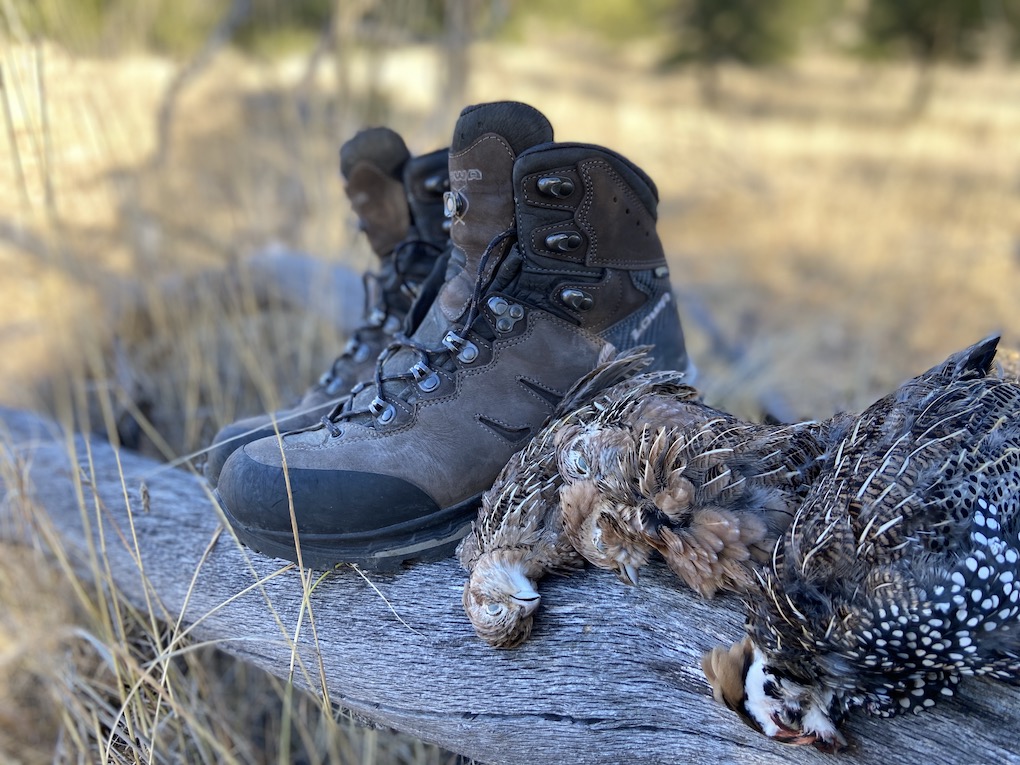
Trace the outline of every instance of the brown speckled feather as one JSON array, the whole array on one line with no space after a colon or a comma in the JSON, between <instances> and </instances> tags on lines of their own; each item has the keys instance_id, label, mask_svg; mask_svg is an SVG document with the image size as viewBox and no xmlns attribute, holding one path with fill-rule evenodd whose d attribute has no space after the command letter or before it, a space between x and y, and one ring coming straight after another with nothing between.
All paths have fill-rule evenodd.
<instances>
[{"instance_id":1,"label":"brown speckled feather","mask_svg":"<svg viewBox=\"0 0 1020 765\"><path fill-rule=\"evenodd\" d=\"M591 484L584 490L589 501L564 503L565 530L576 548L594 565L612 570L624 581L632 584L651 550L659 551L673 571L697 592L710 597L720 588L742 590L750 583L748 566L767 561L778 536L786 528L812 477L817 473L826 444L824 428L814 423L776 426L747 423L692 400L674 401L670 421L676 425L628 427L626 420L615 420L613 427L576 428L560 446L560 468L568 487ZM593 517L572 518L576 512L589 512Z\"/></svg>"},{"instance_id":2,"label":"brown speckled feather","mask_svg":"<svg viewBox=\"0 0 1020 765\"><path fill-rule=\"evenodd\" d=\"M547 573L567 573L584 565L582 560L564 536L558 494L561 483L554 444L559 431L599 412L608 390L625 390L634 376L650 363L645 346L616 355L607 352L595 369L572 386L540 432L522 450L513 456L482 499L482 505L471 531L458 548L458 558L470 575L464 591L464 606L478 635L495 647L513 647L528 638L540 599L536 583ZM681 372L666 375L672 382L682 377Z\"/></svg>"}]
</instances>

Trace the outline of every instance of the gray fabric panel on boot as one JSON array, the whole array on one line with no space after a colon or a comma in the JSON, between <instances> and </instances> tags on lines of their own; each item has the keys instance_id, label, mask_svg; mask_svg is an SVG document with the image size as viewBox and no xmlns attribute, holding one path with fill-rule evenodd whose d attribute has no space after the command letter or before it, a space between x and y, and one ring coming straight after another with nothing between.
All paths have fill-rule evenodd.
<instances>
[{"instance_id":1,"label":"gray fabric panel on boot","mask_svg":"<svg viewBox=\"0 0 1020 765\"><path fill-rule=\"evenodd\" d=\"M534 311L524 332L508 339L495 341L489 362L461 368L455 378L442 371L443 387L431 396L419 395L415 406L403 405L404 415L391 427L380 427L376 421L339 423L344 435L335 439L325 428L284 435L288 468L329 471L339 469L400 477L429 494L440 508L453 505L485 489L513 452L520 448L553 408L553 402L543 398L521 380L530 380L560 397L576 379L593 367L605 342L547 314ZM249 457L266 465L282 469L281 455L274 438L245 447ZM346 508L344 516L336 518L337 528L344 529L346 515L358 513L356 508ZM249 502L264 502L263 498L249 498ZM492 428L485 420L502 427Z\"/></svg>"}]
</instances>

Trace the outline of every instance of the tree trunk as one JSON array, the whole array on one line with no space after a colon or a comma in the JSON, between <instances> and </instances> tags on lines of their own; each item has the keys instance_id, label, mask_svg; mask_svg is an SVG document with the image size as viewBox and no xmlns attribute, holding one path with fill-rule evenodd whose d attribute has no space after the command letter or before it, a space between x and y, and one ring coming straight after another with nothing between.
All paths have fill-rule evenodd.
<instances>
[{"instance_id":1,"label":"tree trunk","mask_svg":"<svg viewBox=\"0 0 1020 765\"><path fill-rule=\"evenodd\" d=\"M224 641L224 649L285 679L295 665L292 680L367 718L489 763L747 762L781 764L837 761L809 748L787 748L752 731L713 700L698 663L702 651L740 636L743 617L739 601L731 596L705 602L678 584L662 566L649 565L638 588L623 587L608 573L594 570L542 583L543 603L532 638L519 649L497 652L476 638L461 608L462 572L454 560L414 566L397 575L364 577L348 566L327 574L305 594L297 571L241 548L226 530L205 484L197 477L82 436L63 438L54 424L28 412L0 409L0 477L0 530L13 535L17 518L35 513L50 518L64 545L85 560L101 534L112 580L131 602L145 609L148 596L162 620L190 625L193 639ZM1019 762L1020 690L988 680L967 678L955 698L924 714L882 721L854 712L844 727L853 745L838 761L882 765L915 765L920 762ZM314 635L303 603L306 595L314 617Z\"/></svg>"}]
</instances>

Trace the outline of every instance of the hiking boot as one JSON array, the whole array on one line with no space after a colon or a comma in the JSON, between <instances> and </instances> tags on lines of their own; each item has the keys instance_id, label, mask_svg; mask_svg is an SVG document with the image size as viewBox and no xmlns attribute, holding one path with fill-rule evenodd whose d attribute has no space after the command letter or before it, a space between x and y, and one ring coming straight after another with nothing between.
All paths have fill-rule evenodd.
<instances>
[{"instance_id":1,"label":"hiking boot","mask_svg":"<svg viewBox=\"0 0 1020 765\"><path fill-rule=\"evenodd\" d=\"M449 162L451 190L446 196L453 248L445 285L413 335L382 352L372 383L357 386L354 396L316 428L250 443L233 454L225 466L217 491L237 538L258 551L322 569L344 561L376 570L393 570L407 560L432 560L451 553L474 519L481 495L511 456L532 437L573 382L593 368L604 348L654 344L657 368L685 369L688 360L662 247L655 230L657 194L653 181L621 155L595 145L551 143L552 131L542 114L523 104L498 103L466 108L456 126ZM301 549L296 548L292 513Z\"/></svg>"},{"instance_id":2,"label":"hiking boot","mask_svg":"<svg viewBox=\"0 0 1020 765\"><path fill-rule=\"evenodd\" d=\"M372 128L358 133L341 147L340 164L346 194L374 253L379 257L379 272L364 274L365 308L363 323L352 334L343 352L294 406L273 413L246 418L224 427L214 437L204 470L207 480L216 487L222 466L231 453L244 444L285 431L308 427L318 422L361 380L371 377L377 357L400 327L448 242L442 197L448 188L448 150L444 149L412 158L402 138L389 128Z\"/></svg>"}]
</instances>

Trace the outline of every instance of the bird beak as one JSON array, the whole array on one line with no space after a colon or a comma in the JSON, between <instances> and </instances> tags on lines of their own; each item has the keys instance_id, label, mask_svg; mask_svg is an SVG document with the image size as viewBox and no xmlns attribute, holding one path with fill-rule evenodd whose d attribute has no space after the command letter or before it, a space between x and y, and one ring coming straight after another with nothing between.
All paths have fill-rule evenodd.
<instances>
[{"instance_id":1,"label":"bird beak","mask_svg":"<svg viewBox=\"0 0 1020 765\"><path fill-rule=\"evenodd\" d=\"M780 729L770 737L775 740L785 744L794 745L802 745L813 744L818 740L816 735L791 728L783 723L773 714L771 720Z\"/></svg>"},{"instance_id":2,"label":"bird beak","mask_svg":"<svg viewBox=\"0 0 1020 765\"><path fill-rule=\"evenodd\" d=\"M511 596L512 600L519 605L524 611L524 615L529 615L537 609L540 603L541 597L539 593L533 590L520 590Z\"/></svg>"},{"instance_id":3,"label":"bird beak","mask_svg":"<svg viewBox=\"0 0 1020 765\"><path fill-rule=\"evenodd\" d=\"M838 733L833 739L827 739L823 737L817 737L813 744L816 749L827 754L835 754L849 747L849 745L845 737Z\"/></svg>"},{"instance_id":4,"label":"bird beak","mask_svg":"<svg viewBox=\"0 0 1020 765\"><path fill-rule=\"evenodd\" d=\"M617 572L621 581L628 585L637 585L639 577L639 568L631 564L621 564L621 568Z\"/></svg>"},{"instance_id":5,"label":"bird beak","mask_svg":"<svg viewBox=\"0 0 1020 765\"><path fill-rule=\"evenodd\" d=\"M773 721L781 729L771 738L784 744L797 745L812 745L820 751L831 754L835 754L848 747L848 743L845 737L837 731L831 739L814 732L806 732L793 729L785 725L774 716Z\"/></svg>"}]
</instances>

